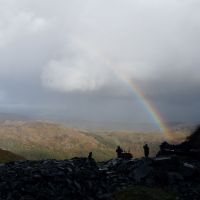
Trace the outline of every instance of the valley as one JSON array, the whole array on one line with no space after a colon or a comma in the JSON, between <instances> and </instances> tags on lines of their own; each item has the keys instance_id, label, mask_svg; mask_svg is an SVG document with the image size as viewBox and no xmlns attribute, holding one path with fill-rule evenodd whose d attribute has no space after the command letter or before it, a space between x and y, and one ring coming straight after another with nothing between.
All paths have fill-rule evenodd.
<instances>
[{"instance_id":1,"label":"valley","mask_svg":"<svg viewBox=\"0 0 200 200\"><path fill-rule=\"evenodd\" d=\"M117 145L119 145L126 151L130 151L134 157L143 157L143 144L148 143L150 147L150 155L155 156L159 148L160 143L165 140L161 134L152 132L148 133L129 131L98 131L94 132L72 128L70 128L60 124L37 121L32 122L5 120L0 122L0 148L10 151L23 157L30 160L51 159L68 159L74 157L86 156L92 151L95 159L99 161L110 159L116 156L115 150ZM178 128L173 131L174 140L182 142L189 133L189 129L184 129Z\"/></svg>"}]
</instances>

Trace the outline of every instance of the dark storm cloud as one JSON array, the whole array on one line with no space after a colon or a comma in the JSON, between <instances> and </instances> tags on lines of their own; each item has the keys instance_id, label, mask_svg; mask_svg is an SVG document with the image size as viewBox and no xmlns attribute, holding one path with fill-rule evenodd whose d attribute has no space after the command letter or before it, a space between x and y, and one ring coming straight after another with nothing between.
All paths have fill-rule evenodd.
<instances>
[{"instance_id":1,"label":"dark storm cloud","mask_svg":"<svg viewBox=\"0 0 200 200\"><path fill-rule=\"evenodd\" d=\"M130 121L144 121L148 118L145 111L141 106L127 84L125 80L133 80L143 91L146 95L158 108L168 120L193 120L200 117L198 100L200 96L199 90L200 80L198 73L200 61L199 57L200 45L199 35L200 31L200 4L198 0L183 1L179 0L152 0L128 1L112 0L89 0L85 1L79 0L72 1L38 0L0 0L0 97L1 109L12 109L38 112L38 114L50 114L70 118L82 118ZM117 117L120 112L121 116Z\"/></svg>"}]
</instances>

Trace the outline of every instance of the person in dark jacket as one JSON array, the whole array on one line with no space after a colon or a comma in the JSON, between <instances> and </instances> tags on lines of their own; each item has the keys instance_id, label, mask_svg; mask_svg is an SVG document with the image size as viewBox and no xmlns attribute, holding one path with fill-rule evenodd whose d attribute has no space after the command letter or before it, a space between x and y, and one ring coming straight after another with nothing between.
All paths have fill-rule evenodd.
<instances>
[{"instance_id":1,"label":"person in dark jacket","mask_svg":"<svg viewBox=\"0 0 200 200\"><path fill-rule=\"evenodd\" d=\"M149 155L149 148L148 144L146 144L143 146L144 152L144 154L147 159Z\"/></svg>"},{"instance_id":2,"label":"person in dark jacket","mask_svg":"<svg viewBox=\"0 0 200 200\"><path fill-rule=\"evenodd\" d=\"M119 145L116 150L117 156L119 158L123 157L122 156L123 151Z\"/></svg>"}]
</instances>

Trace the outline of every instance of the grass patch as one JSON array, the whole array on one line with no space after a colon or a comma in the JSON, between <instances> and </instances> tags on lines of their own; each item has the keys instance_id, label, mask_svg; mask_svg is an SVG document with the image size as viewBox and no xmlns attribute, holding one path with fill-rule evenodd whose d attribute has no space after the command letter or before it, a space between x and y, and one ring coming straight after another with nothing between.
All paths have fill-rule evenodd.
<instances>
[{"instance_id":1,"label":"grass patch","mask_svg":"<svg viewBox=\"0 0 200 200\"><path fill-rule=\"evenodd\" d=\"M132 186L134 187L130 187L122 191L118 192L115 193L113 197L114 200L150 200L176 200L176 195L173 193L167 192L159 188L152 188L141 186Z\"/></svg>"}]
</instances>

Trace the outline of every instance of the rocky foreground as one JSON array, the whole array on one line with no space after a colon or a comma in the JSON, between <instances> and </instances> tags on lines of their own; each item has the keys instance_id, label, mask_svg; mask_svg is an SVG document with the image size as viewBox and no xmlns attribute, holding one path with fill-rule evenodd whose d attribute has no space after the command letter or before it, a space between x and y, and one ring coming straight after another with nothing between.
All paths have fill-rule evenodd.
<instances>
[{"instance_id":1,"label":"rocky foreground","mask_svg":"<svg viewBox=\"0 0 200 200\"><path fill-rule=\"evenodd\" d=\"M200 199L200 161L183 159L177 156L173 156L161 157L163 156L152 159L148 158L136 159L131 159L127 160L123 159L115 159L99 163L96 163L93 159L81 158L74 158L70 160L59 161L55 160L29 161L24 161L12 162L5 164L1 164L0 169L0 200L64 200L68 199L73 200L101 200L112 199L113 193L130 185L143 185L151 187L160 187L166 190L177 192L177 199L182 200L194 200Z\"/></svg>"}]
</instances>

